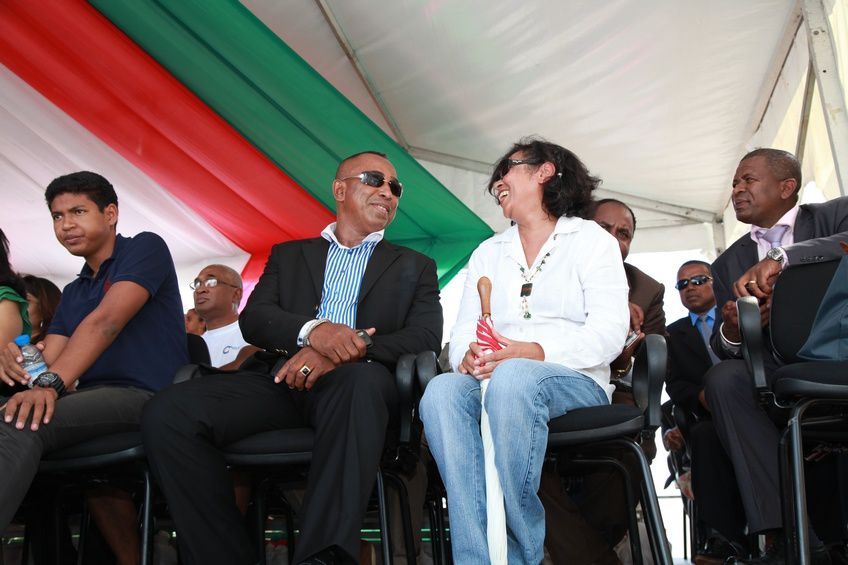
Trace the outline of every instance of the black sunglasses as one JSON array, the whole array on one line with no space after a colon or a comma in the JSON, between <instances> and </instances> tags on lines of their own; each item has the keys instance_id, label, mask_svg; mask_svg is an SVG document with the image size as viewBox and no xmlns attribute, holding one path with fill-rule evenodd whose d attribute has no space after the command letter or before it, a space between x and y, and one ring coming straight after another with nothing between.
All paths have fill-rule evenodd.
<instances>
[{"instance_id":1,"label":"black sunglasses","mask_svg":"<svg viewBox=\"0 0 848 565\"><path fill-rule=\"evenodd\" d=\"M400 181L396 179L386 179L383 173L376 171L365 171L360 174L338 179L336 180L343 181L353 179L357 179L363 184L377 188L381 187L384 183L388 183L391 192L395 197L400 198L402 195L403 187Z\"/></svg>"},{"instance_id":2,"label":"black sunglasses","mask_svg":"<svg viewBox=\"0 0 848 565\"><path fill-rule=\"evenodd\" d=\"M705 275L697 275L687 279L682 279L678 280L674 287L678 290L683 290L688 286L690 282L695 286L699 286L706 283L712 279L712 277Z\"/></svg>"},{"instance_id":3,"label":"black sunglasses","mask_svg":"<svg viewBox=\"0 0 848 565\"><path fill-rule=\"evenodd\" d=\"M513 167L524 164L531 165L538 165L542 163L542 161L534 158L516 159L505 158L500 161L496 167L493 177L498 180L502 179Z\"/></svg>"}]
</instances>

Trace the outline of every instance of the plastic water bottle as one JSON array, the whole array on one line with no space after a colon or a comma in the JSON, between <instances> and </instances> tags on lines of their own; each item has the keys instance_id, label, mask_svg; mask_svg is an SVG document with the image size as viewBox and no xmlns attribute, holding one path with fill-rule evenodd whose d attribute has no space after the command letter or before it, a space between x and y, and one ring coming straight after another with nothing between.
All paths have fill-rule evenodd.
<instances>
[{"instance_id":1,"label":"plastic water bottle","mask_svg":"<svg viewBox=\"0 0 848 565\"><path fill-rule=\"evenodd\" d=\"M25 334L18 336L15 340L15 344L20 347L23 360L21 364L22 368L30 375L30 379L27 385L31 388L36 377L47 370L47 365L40 350L30 343L30 337Z\"/></svg>"}]
</instances>

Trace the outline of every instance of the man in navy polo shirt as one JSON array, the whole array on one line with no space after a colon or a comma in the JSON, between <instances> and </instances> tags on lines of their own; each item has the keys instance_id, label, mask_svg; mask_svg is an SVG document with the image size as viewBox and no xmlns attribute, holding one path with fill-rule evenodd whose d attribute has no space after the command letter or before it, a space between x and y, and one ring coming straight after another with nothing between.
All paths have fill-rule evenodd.
<instances>
[{"instance_id":1,"label":"man in navy polo shirt","mask_svg":"<svg viewBox=\"0 0 848 565\"><path fill-rule=\"evenodd\" d=\"M138 429L143 404L157 391L170 383L177 369L188 361L181 301L173 262L165 242L155 234L144 232L130 238L117 235L118 201L112 185L102 176L89 172L77 172L54 179L45 192L57 239L72 254L86 259L78 278L65 287L60 305L43 343L43 355L50 369L33 380L33 389L13 395L1 413L0 432L0 530L11 521L38 468L42 454L100 435ZM0 349L0 370L8 377L25 384L30 379L20 366L20 352L14 343Z\"/></svg>"}]
</instances>

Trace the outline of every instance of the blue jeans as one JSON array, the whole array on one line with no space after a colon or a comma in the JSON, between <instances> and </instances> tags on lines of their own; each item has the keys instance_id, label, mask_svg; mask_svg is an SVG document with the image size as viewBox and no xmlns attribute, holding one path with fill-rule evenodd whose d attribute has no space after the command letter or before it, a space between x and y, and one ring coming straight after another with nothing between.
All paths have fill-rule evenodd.
<instances>
[{"instance_id":1,"label":"blue jeans","mask_svg":"<svg viewBox=\"0 0 848 565\"><path fill-rule=\"evenodd\" d=\"M543 506L537 494L547 441L548 421L573 409L609 403L607 395L594 380L562 365L525 359L509 359L499 364L493 372L486 396L486 403L495 449L495 460L504 494L508 543L509 564L523 563L537 565L542 562L545 530ZM471 376L452 373L440 375L430 382L420 403L420 411L430 449L437 463L448 493L450 526L454 561L463 565L489 563L486 533L487 518L483 451L480 431L481 403L480 383Z\"/></svg>"}]
</instances>

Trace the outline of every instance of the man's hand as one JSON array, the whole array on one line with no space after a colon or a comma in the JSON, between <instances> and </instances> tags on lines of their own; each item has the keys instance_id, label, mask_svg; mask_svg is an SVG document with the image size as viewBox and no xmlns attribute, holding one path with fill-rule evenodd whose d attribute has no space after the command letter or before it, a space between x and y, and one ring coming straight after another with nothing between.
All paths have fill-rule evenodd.
<instances>
[{"instance_id":1,"label":"man's hand","mask_svg":"<svg viewBox=\"0 0 848 565\"><path fill-rule=\"evenodd\" d=\"M638 305L634 303L630 302L628 304L630 312L630 326L632 331L637 333L641 332L642 325L643 325L645 316L642 308Z\"/></svg>"},{"instance_id":2,"label":"man's hand","mask_svg":"<svg viewBox=\"0 0 848 565\"><path fill-rule=\"evenodd\" d=\"M10 343L5 347L0 347L0 380L9 386L13 386L17 383L23 384L27 384L30 378L29 375L20 365L23 360L20 350L15 343Z\"/></svg>"},{"instance_id":3,"label":"man's hand","mask_svg":"<svg viewBox=\"0 0 848 565\"><path fill-rule=\"evenodd\" d=\"M664 432L663 440L668 449L675 451L678 451L684 448L685 442L681 432L676 426Z\"/></svg>"},{"instance_id":4,"label":"man's hand","mask_svg":"<svg viewBox=\"0 0 848 565\"><path fill-rule=\"evenodd\" d=\"M722 315L723 323L721 327L721 331L726 340L736 343L741 343L741 333L739 327L738 312L734 301L727 301L722 308ZM767 326L769 322L771 300L770 296L765 302L759 305L761 320L761 327Z\"/></svg>"},{"instance_id":5,"label":"man's hand","mask_svg":"<svg viewBox=\"0 0 848 565\"><path fill-rule=\"evenodd\" d=\"M290 388L300 390L310 390L321 376L338 366L327 357L319 353L313 347L304 347L288 360L275 375L274 379L275 383L285 382Z\"/></svg>"},{"instance_id":6,"label":"man's hand","mask_svg":"<svg viewBox=\"0 0 848 565\"><path fill-rule=\"evenodd\" d=\"M24 429L27 419L32 415L30 430L37 431L41 423L48 424L53 415L58 394L55 389L47 387L34 387L33 389L17 393L9 399L5 406L4 422L11 423L17 414L15 427L20 430Z\"/></svg>"},{"instance_id":7,"label":"man's hand","mask_svg":"<svg viewBox=\"0 0 848 565\"><path fill-rule=\"evenodd\" d=\"M734 284L734 292L737 297L748 296L754 296L761 301L765 299L772 293L775 280L781 271L781 264L772 259L767 258L758 262L742 275Z\"/></svg>"},{"instance_id":8,"label":"man's hand","mask_svg":"<svg viewBox=\"0 0 848 565\"><path fill-rule=\"evenodd\" d=\"M543 361L545 357L543 348L537 342L527 342L511 340L493 330L493 334L497 341L505 347L499 350L485 353L477 358L474 363L474 370L470 373L478 380L483 380L489 378L496 367L501 361L512 358L516 358L533 359Z\"/></svg>"},{"instance_id":9,"label":"man's hand","mask_svg":"<svg viewBox=\"0 0 848 565\"><path fill-rule=\"evenodd\" d=\"M363 358L366 353L366 343L356 335L355 330L345 325L329 322L325 322L315 327L309 335L309 346L335 364L347 363ZM375 328L368 328L364 330L372 337L375 332Z\"/></svg>"}]
</instances>

